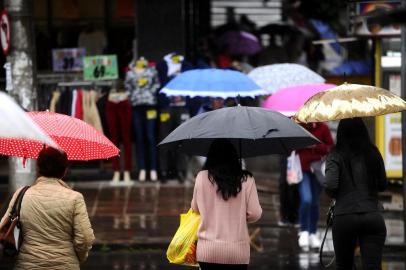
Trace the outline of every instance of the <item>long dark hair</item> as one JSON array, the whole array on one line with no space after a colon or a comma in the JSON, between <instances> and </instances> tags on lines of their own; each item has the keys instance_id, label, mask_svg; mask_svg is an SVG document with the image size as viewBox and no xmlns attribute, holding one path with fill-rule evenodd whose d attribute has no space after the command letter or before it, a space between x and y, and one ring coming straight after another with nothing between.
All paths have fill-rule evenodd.
<instances>
[{"instance_id":1,"label":"long dark hair","mask_svg":"<svg viewBox=\"0 0 406 270\"><path fill-rule=\"evenodd\" d=\"M344 119L340 121L337 131L337 139L336 148L341 155L345 158L346 163L351 170L351 160L353 156L360 155L362 156L365 162L366 170L368 178L368 184L372 189L376 189L376 176L382 163L382 158L378 150L371 140L366 127L362 119L360 118L353 118L349 119Z\"/></svg>"},{"instance_id":2,"label":"long dark hair","mask_svg":"<svg viewBox=\"0 0 406 270\"><path fill-rule=\"evenodd\" d=\"M243 170L236 150L230 140L224 139L217 139L212 142L210 147L204 169L208 170L209 179L213 184L217 184L217 192L221 193L223 199L227 201L231 197L236 197L242 188L242 182L247 180L248 177L253 175L249 171Z\"/></svg>"}]
</instances>

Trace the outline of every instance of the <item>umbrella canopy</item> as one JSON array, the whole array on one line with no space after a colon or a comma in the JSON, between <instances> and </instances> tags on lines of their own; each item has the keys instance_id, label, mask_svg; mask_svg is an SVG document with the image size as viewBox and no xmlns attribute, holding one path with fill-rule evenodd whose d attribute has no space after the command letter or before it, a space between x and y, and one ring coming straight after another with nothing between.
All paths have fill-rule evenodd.
<instances>
[{"instance_id":1,"label":"umbrella canopy","mask_svg":"<svg viewBox=\"0 0 406 270\"><path fill-rule=\"evenodd\" d=\"M105 159L119 155L119 149L102 134L90 125L79 119L61 114L49 112L30 112L29 115L52 139L56 141L62 150L66 152L69 160L83 160L83 161L99 159Z\"/></svg>"},{"instance_id":2,"label":"umbrella canopy","mask_svg":"<svg viewBox=\"0 0 406 270\"><path fill-rule=\"evenodd\" d=\"M42 148L44 144L57 148L59 148L57 144L48 136L45 133L14 101L11 97L4 93L0 92L0 155L16 156L30 158L36 156ZM37 148L37 152L33 151Z\"/></svg>"},{"instance_id":3,"label":"umbrella canopy","mask_svg":"<svg viewBox=\"0 0 406 270\"><path fill-rule=\"evenodd\" d=\"M398 96L387 90L373 86L354 84L348 84L344 84L317 94L310 98L299 111L295 114L294 119L297 121L306 123L313 122L318 122L333 121L347 118L375 116L398 112L406 109L406 102Z\"/></svg>"},{"instance_id":4,"label":"umbrella canopy","mask_svg":"<svg viewBox=\"0 0 406 270\"><path fill-rule=\"evenodd\" d=\"M218 138L223 138L230 139L242 157L251 157L272 154L287 154L296 149L319 143L319 141L303 128L290 119L279 113L274 111L256 107L251 107L238 106L220 109L210 112L201 114L192 118L181 125L168 135L159 145L163 147L171 147L176 148L185 153L193 155L206 156L210 146L213 141Z\"/></svg>"},{"instance_id":5,"label":"umbrella canopy","mask_svg":"<svg viewBox=\"0 0 406 270\"><path fill-rule=\"evenodd\" d=\"M171 96L188 96L193 97L197 96L210 97L217 97L226 98L239 96L246 97L254 97L258 95L265 95L267 92L261 89L256 83L243 73L237 71L220 69L197 69L184 72L177 76L166 85L161 91L161 92Z\"/></svg>"},{"instance_id":6,"label":"umbrella canopy","mask_svg":"<svg viewBox=\"0 0 406 270\"><path fill-rule=\"evenodd\" d=\"M243 31L229 31L221 35L219 39L219 45L227 48L229 53L233 55L253 55L257 53L261 50L261 46L259 41L257 37L250 33Z\"/></svg>"},{"instance_id":7,"label":"umbrella canopy","mask_svg":"<svg viewBox=\"0 0 406 270\"><path fill-rule=\"evenodd\" d=\"M256 82L261 88L265 90L270 94L274 93L282 88L306 84L313 84L324 83L325 79L305 66L297 64L291 64L286 63L282 64L274 64L260 67L256 68L247 75Z\"/></svg>"},{"instance_id":8,"label":"umbrella canopy","mask_svg":"<svg viewBox=\"0 0 406 270\"><path fill-rule=\"evenodd\" d=\"M331 84L306 84L308 85L303 85L285 88L282 89L267 98L262 105L263 108L271 109L279 112L289 117L294 115L303 105L310 97L322 91L335 87L337 85Z\"/></svg>"}]
</instances>

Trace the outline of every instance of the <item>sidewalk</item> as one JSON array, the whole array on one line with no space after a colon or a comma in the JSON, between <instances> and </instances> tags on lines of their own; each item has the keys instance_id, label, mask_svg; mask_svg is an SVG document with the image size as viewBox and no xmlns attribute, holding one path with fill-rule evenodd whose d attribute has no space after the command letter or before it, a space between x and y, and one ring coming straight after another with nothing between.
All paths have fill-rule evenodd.
<instances>
[{"instance_id":1,"label":"sidewalk","mask_svg":"<svg viewBox=\"0 0 406 270\"><path fill-rule=\"evenodd\" d=\"M193 182L187 182L180 184L176 181L170 181L165 184L147 182L143 183L137 182L130 186L112 186L109 181L94 181L90 182L73 182L69 183L74 189L83 193L96 237L95 250L112 250L126 248L166 248L169 243L179 224L179 214L189 209L193 190ZM278 183L276 175L263 175L255 173L260 199L263 210L263 216L257 223L250 225L250 232L256 231L256 236L253 240L252 246L255 251L270 253L298 254L300 251L297 245L297 228L283 228L276 225L279 218L279 206ZM386 209L392 209L384 213L388 231L387 246L389 252L396 250L406 250L402 244L403 236L402 206L399 202L399 192L394 188L383 194L382 198ZM324 222L329 203L329 199L323 194L321 202L319 229L320 238L324 230ZM5 200L7 192L7 186L3 185L0 188L0 199ZM332 251L331 233L329 234L325 250Z\"/></svg>"}]
</instances>

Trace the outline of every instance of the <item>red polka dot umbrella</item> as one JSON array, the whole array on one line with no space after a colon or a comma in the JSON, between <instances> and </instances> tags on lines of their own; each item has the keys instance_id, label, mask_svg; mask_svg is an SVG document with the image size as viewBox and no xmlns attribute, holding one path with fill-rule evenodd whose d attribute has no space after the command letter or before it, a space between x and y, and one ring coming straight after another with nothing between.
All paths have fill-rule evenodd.
<instances>
[{"instance_id":1,"label":"red polka dot umbrella","mask_svg":"<svg viewBox=\"0 0 406 270\"><path fill-rule=\"evenodd\" d=\"M44 144L58 148L56 143L48 136L44 132L10 96L3 92L0 92L0 155L34 158L42 148Z\"/></svg>"},{"instance_id":2,"label":"red polka dot umbrella","mask_svg":"<svg viewBox=\"0 0 406 270\"><path fill-rule=\"evenodd\" d=\"M119 155L119 149L109 140L102 134L93 127L79 119L65 115L51 112L30 112L28 113L31 117L44 131L48 135L59 145L62 150L66 152L69 160L81 160L83 161L99 159L105 159Z\"/></svg>"}]
</instances>

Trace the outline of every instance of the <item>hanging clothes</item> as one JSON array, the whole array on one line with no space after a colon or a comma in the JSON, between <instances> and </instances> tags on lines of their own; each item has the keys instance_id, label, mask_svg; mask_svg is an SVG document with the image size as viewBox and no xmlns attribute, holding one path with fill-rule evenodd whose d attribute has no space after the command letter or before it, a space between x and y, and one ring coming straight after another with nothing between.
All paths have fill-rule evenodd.
<instances>
[{"instance_id":1,"label":"hanging clothes","mask_svg":"<svg viewBox=\"0 0 406 270\"><path fill-rule=\"evenodd\" d=\"M50 112L56 112L56 107L59 101L61 94L61 92L57 90L55 90L54 92L53 90L52 97L50 103L50 104L49 108Z\"/></svg>"},{"instance_id":2,"label":"hanging clothes","mask_svg":"<svg viewBox=\"0 0 406 270\"><path fill-rule=\"evenodd\" d=\"M102 128L100 116L96 105L97 93L94 89L89 91L85 91L84 90L82 99L83 109L83 121L91 125L97 130L102 133L103 133L103 128Z\"/></svg>"},{"instance_id":3,"label":"hanging clothes","mask_svg":"<svg viewBox=\"0 0 406 270\"><path fill-rule=\"evenodd\" d=\"M79 119L83 120L83 91L82 89L78 89L77 92L75 108L75 112L74 117Z\"/></svg>"},{"instance_id":4,"label":"hanging clothes","mask_svg":"<svg viewBox=\"0 0 406 270\"><path fill-rule=\"evenodd\" d=\"M76 89L72 91L72 97L71 112L71 116L75 117L76 111L77 94L77 90Z\"/></svg>"}]
</instances>

